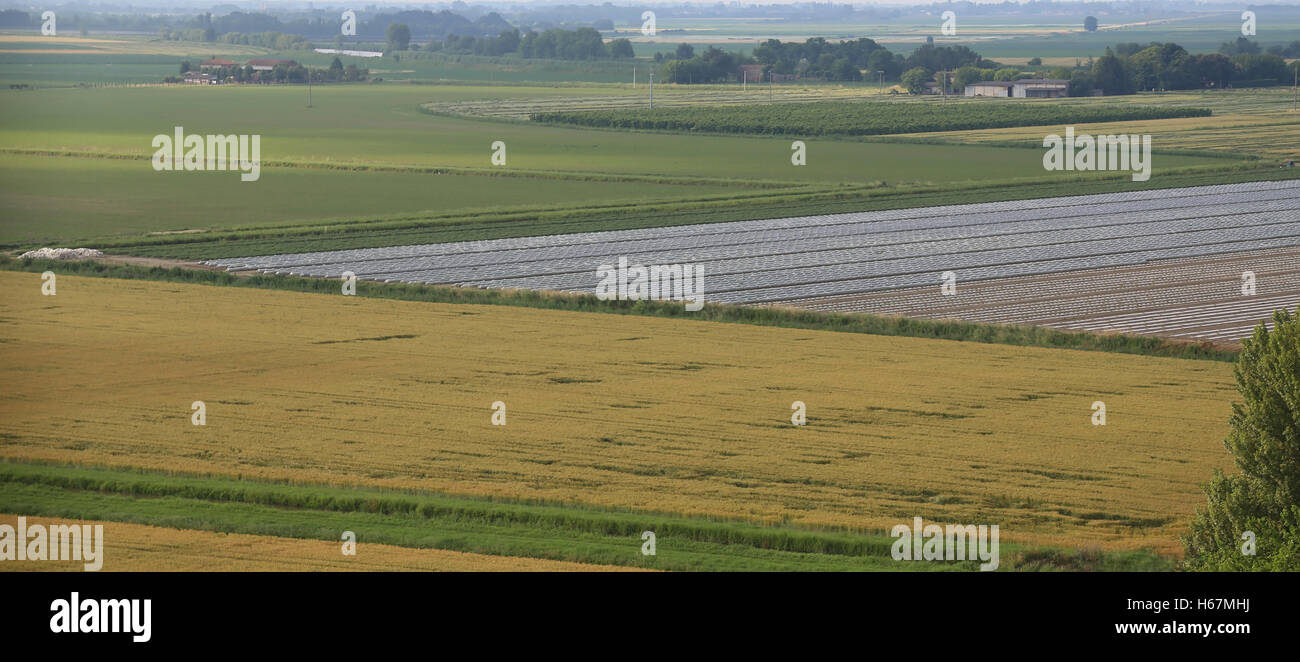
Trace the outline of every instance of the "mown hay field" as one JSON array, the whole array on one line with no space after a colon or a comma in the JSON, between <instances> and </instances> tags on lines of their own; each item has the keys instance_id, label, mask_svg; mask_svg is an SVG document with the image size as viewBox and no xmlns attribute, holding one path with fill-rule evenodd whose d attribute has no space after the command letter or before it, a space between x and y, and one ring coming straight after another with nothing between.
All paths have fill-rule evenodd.
<instances>
[{"instance_id":1,"label":"mown hay field","mask_svg":"<svg viewBox=\"0 0 1300 662\"><path fill-rule=\"evenodd\" d=\"M1198 486L1231 461L1221 442L1234 392L1228 363L506 307L451 305L164 283L60 276L56 297L41 296L39 274L5 272L0 303L0 457L337 485L362 485L878 531L918 516L941 522L1000 525L1004 541L1176 552L1185 520L1204 499ZM790 425L792 401L807 403L808 426ZM191 402L206 402L206 427L191 425ZM1107 404L1107 426L1091 424L1093 401ZM507 403L507 425L491 425L494 401Z\"/></svg>"},{"instance_id":2,"label":"mown hay field","mask_svg":"<svg viewBox=\"0 0 1300 662\"><path fill-rule=\"evenodd\" d=\"M416 549L387 545L358 542L355 555L343 556L340 542L188 530L109 521L75 520L27 516L26 526L103 525L103 571L113 572L268 571L360 571L373 572L396 571L472 571L476 572L583 571L636 570L627 568L518 557L506 557L433 549ZM0 567L6 571L83 571L86 563L80 560L11 561ZM0 524L17 528L18 514L0 514Z\"/></svg>"}]
</instances>

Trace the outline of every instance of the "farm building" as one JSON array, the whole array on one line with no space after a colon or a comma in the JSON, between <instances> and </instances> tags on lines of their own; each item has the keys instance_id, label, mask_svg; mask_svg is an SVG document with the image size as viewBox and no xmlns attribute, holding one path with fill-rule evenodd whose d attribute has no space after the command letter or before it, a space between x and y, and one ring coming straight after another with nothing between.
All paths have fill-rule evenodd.
<instances>
[{"instance_id":1,"label":"farm building","mask_svg":"<svg viewBox=\"0 0 1300 662\"><path fill-rule=\"evenodd\" d=\"M1069 81L1058 79L1024 79L1013 82L1012 96L1019 98L1052 98L1069 96Z\"/></svg>"},{"instance_id":2,"label":"farm building","mask_svg":"<svg viewBox=\"0 0 1300 662\"><path fill-rule=\"evenodd\" d=\"M276 65L283 65L289 67L295 66L297 64L294 60L271 59L250 59L247 64L255 71L272 71Z\"/></svg>"},{"instance_id":3,"label":"farm building","mask_svg":"<svg viewBox=\"0 0 1300 662\"><path fill-rule=\"evenodd\" d=\"M238 66L237 62L231 60L220 58L214 58L214 59L200 63L200 69L213 69L228 68Z\"/></svg>"},{"instance_id":4,"label":"farm building","mask_svg":"<svg viewBox=\"0 0 1300 662\"><path fill-rule=\"evenodd\" d=\"M965 90L965 96L970 97L976 96L997 97L1010 97L1012 92L1013 83L1000 81L982 81L966 85Z\"/></svg>"},{"instance_id":5,"label":"farm building","mask_svg":"<svg viewBox=\"0 0 1300 662\"><path fill-rule=\"evenodd\" d=\"M192 84L198 84L211 85L220 84L224 81L212 73L206 72L190 71L185 73L183 79L185 83Z\"/></svg>"},{"instance_id":6,"label":"farm building","mask_svg":"<svg viewBox=\"0 0 1300 662\"><path fill-rule=\"evenodd\" d=\"M1028 98L1053 98L1069 96L1069 82L1065 80L1053 79L1024 79L1012 82L992 81L984 81L968 84L965 89L965 96L971 97L978 96Z\"/></svg>"},{"instance_id":7,"label":"farm building","mask_svg":"<svg viewBox=\"0 0 1300 662\"><path fill-rule=\"evenodd\" d=\"M743 81L749 81L760 82L764 80L764 65L758 64L740 65L737 70L738 77Z\"/></svg>"}]
</instances>

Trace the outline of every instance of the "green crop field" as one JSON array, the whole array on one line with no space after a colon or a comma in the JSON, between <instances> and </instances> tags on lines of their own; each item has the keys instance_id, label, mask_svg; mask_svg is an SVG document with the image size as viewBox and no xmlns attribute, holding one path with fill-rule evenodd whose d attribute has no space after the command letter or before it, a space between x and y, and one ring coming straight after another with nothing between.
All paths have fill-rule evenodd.
<instances>
[{"instance_id":1,"label":"green crop field","mask_svg":"<svg viewBox=\"0 0 1300 662\"><path fill-rule=\"evenodd\" d=\"M55 242L62 239L252 225L275 226L310 220L342 219L391 215L500 211L581 200L590 203L652 203L656 201L736 195L729 187L721 186L501 177L393 171L364 171L294 167L264 167L259 182L244 183L235 172L176 173L154 172L147 160L59 157L0 154L0 214L7 219L0 227L0 243Z\"/></svg>"},{"instance_id":2,"label":"green crop field","mask_svg":"<svg viewBox=\"0 0 1300 662\"><path fill-rule=\"evenodd\" d=\"M957 150L927 146L869 146L853 142L816 142L806 167L791 166L789 142L781 139L644 135L433 116L419 111L419 104L439 99L514 97L536 90L540 94L572 94L572 90L545 88L378 85L319 87L313 91L313 108L306 109L306 90L301 87L246 87L7 91L0 114L4 144L10 148L150 155L152 137L182 123L187 133L262 134L262 157L267 160L424 166L489 167L492 142L506 142L509 168L523 170L804 182L959 181L977 177L1021 177L1042 174L1039 156L1024 151L979 147Z\"/></svg>"},{"instance_id":3,"label":"green crop field","mask_svg":"<svg viewBox=\"0 0 1300 662\"><path fill-rule=\"evenodd\" d=\"M661 135L487 120L422 113L421 104L514 99L572 98L576 89L563 87L475 86L381 84L316 87L309 110L303 86L176 87L4 90L0 112L0 136L8 152L0 158L0 209L5 215L0 241L6 245L137 233L321 223L336 225L351 219L469 215L542 207L590 208L605 205L640 207L642 202L737 201L749 204L781 191L793 194L864 186L949 185L985 178L1016 180L1045 177L1038 152L1008 147L868 143L830 139L809 141L808 166L792 166L789 139L767 137ZM258 182L242 182L230 172L155 172L149 163L154 135L171 133L179 123L188 134L260 134L263 169ZM1161 159L1156 170L1223 165L1225 160L1172 155ZM490 159L493 141L506 143L508 165L494 168ZM584 94L620 98L627 89L586 88Z\"/></svg>"},{"instance_id":4,"label":"green crop field","mask_svg":"<svg viewBox=\"0 0 1300 662\"><path fill-rule=\"evenodd\" d=\"M534 113L531 117L533 121L598 127L729 133L808 136L839 135L877 135L996 128L1210 116L1212 111L1201 108L1166 108L1151 106L1104 107L1060 106L1041 103L1020 103L1004 104L977 102L916 105L850 102L812 102L777 105L709 106L624 110Z\"/></svg>"}]
</instances>

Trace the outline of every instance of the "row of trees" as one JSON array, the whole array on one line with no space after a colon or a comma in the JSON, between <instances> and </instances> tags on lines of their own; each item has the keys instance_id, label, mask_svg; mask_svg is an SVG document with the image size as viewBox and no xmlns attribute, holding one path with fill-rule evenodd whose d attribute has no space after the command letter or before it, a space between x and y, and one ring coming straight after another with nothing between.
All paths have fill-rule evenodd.
<instances>
[{"instance_id":1,"label":"row of trees","mask_svg":"<svg viewBox=\"0 0 1300 662\"><path fill-rule=\"evenodd\" d=\"M820 37L808 39L804 42L784 42L774 39L770 39L756 47L753 54L755 60L764 65L764 72L770 71L778 74L834 80L861 80L863 69L871 72L884 71L887 78L895 79L904 69L904 60L901 55L896 55L873 40L865 38L834 43Z\"/></svg>"},{"instance_id":2,"label":"row of trees","mask_svg":"<svg viewBox=\"0 0 1300 662\"><path fill-rule=\"evenodd\" d=\"M834 43L822 38L812 38L802 42L783 42L771 39L759 45L753 52L754 60L764 65L764 72L841 81L856 81L874 77L880 71L887 79L896 80L907 70L921 68L932 74L940 70L951 70L964 66L996 67L997 63L986 60L966 46L936 46L932 41L922 45L907 56L895 53L871 39L864 38Z\"/></svg>"},{"instance_id":3,"label":"row of trees","mask_svg":"<svg viewBox=\"0 0 1300 662\"><path fill-rule=\"evenodd\" d=\"M1300 58L1300 40L1293 41L1285 45L1275 44L1265 49L1256 42L1244 37L1238 37L1235 41L1223 43L1217 52L1228 56L1232 56L1244 54L1251 55L1268 54L1280 56L1286 58Z\"/></svg>"},{"instance_id":4,"label":"row of trees","mask_svg":"<svg viewBox=\"0 0 1300 662\"><path fill-rule=\"evenodd\" d=\"M750 63L752 59L739 54L726 51L710 46L705 52L686 59L671 59L664 62L659 68L658 76L661 81L676 83L703 83L726 82L736 75L740 65ZM683 51L679 49L678 53L682 55ZM690 53L695 52L691 48Z\"/></svg>"},{"instance_id":5,"label":"row of trees","mask_svg":"<svg viewBox=\"0 0 1300 662\"><path fill-rule=\"evenodd\" d=\"M256 46L276 50L310 50L314 46L299 35L270 31L252 33L230 32L218 34L214 27L206 28L191 28L179 30L160 29L158 35L161 40L215 42Z\"/></svg>"},{"instance_id":6,"label":"row of trees","mask_svg":"<svg viewBox=\"0 0 1300 662\"><path fill-rule=\"evenodd\" d=\"M592 28L585 27L574 30L552 29L541 32L528 31L523 33L516 29L501 32L497 37L482 37L450 35L443 41L432 41L426 46L427 50L493 56L499 56L517 53L524 58L536 58L580 60L635 57L630 40L620 38L605 43L599 32ZM392 48L392 50L405 50L405 48Z\"/></svg>"},{"instance_id":7,"label":"row of trees","mask_svg":"<svg viewBox=\"0 0 1300 662\"><path fill-rule=\"evenodd\" d=\"M1174 90L1216 88L1235 86L1266 86L1291 83L1299 63L1287 64L1281 55L1241 53L1230 57L1221 53L1190 54L1181 46L1173 42L1143 45L1132 43L1120 44L1086 66L1062 67L1048 71L1024 72L1016 68L999 67L971 52L950 52L930 57L920 57L930 46L922 46L906 62L918 64L899 77L902 85L914 94L920 94L938 71L953 71L950 90L959 94L968 84L985 80L1010 81L1033 77L1053 78L1070 81L1070 96L1084 96L1099 88L1106 95L1121 95L1146 90ZM954 62L964 62L955 68L950 65ZM933 48L937 52L948 47Z\"/></svg>"},{"instance_id":8,"label":"row of trees","mask_svg":"<svg viewBox=\"0 0 1300 662\"><path fill-rule=\"evenodd\" d=\"M917 48L907 57L893 53L873 40L865 38L835 43L822 38L812 38L802 42L783 42L771 39L759 45L751 57L710 47L704 54L695 55L693 47L681 43L673 53L658 53L654 59L661 64L658 75L666 82L691 83L712 83L726 81L736 76L739 66L747 64L763 64L762 75L774 74L840 81L860 81L882 71L887 79L898 79L905 71L915 70L913 77L920 77L918 86L923 87L925 82L931 80L935 71L955 69L961 67L997 67L998 63L986 60L966 46L937 46L929 42Z\"/></svg>"},{"instance_id":9,"label":"row of trees","mask_svg":"<svg viewBox=\"0 0 1300 662\"><path fill-rule=\"evenodd\" d=\"M1139 90L1221 88L1233 86L1265 86L1283 84L1291 81L1295 64L1289 67L1282 57L1274 54L1239 54L1230 57L1221 53L1190 54L1182 46L1172 43L1155 43L1130 54L1125 54L1128 48L1118 52L1108 48L1105 55L1098 59L1090 72L1081 72L1075 75L1091 77L1092 86L1101 88L1106 95L1132 93Z\"/></svg>"},{"instance_id":10,"label":"row of trees","mask_svg":"<svg viewBox=\"0 0 1300 662\"><path fill-rule=\"evenodd\" d=\"M238 83L306 83L310 71L311 82L357 82L366 80L369 75L368 69L350 65L344 66L339 58L335 57L327 69L309 69L300 64L288 65L276 65L271 71L254 71L250 65L213 68L206 70L216 78L223 81L229 80ZM186 59L180 64L179 71L182 76L198 68ZM180 79L168 79L168 82L179 82Z\"/></svg>"}]
</instances>

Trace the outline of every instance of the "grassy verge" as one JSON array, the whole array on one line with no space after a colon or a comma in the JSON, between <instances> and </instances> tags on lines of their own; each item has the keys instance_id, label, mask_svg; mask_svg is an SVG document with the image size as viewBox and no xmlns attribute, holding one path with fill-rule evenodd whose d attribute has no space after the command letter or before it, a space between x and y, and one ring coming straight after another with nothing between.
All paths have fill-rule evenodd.
<instances>
[{"instance_id":1,"label":"grassy verge","mask_svg":"<svg viewBox=\"0 0 1300 662\"><path fill-rule=\"evenodd\" d=\"M810 185L800 182L701 177L678 177L654 175L617 174L591 172L577 172L557 170L538 170L453 166L427 166L299 160L262 160L260 166L266 168L276 167L357 172L387 172L438 175L458 175L591 182L617 182L678 185L682 186L697 185L776 189L805 187ZM135 161L150 161L153 155L116 152L11 148L3 148L0 153L27 156L88 158Z\"/></svg>"},{"instance_id":2,"label":"grassy verge","mask_svg":"<svg viewBox=\"0 0 1300 662\"><path fill-rule=\"evenodd\" d=\"M0 468L0 511L27 515L139 523L174 528L337 541L344 530L355 531L359 542L671 570L735 571L976 570L976 561L898 563L890 557L891 536L800 529L642 513L538 504L508 503L432 494L260 483L244 480L51 465L1 463ZM1004 569L1167 570L1170 562L1147 552L1110 553L1031 549L1001 545ZM640 553L643 531L656 532L656 556L645 556Z\"/></svg>"},{"instance_id":3,"label":"grassy verge","mask_svg":"<svg viewBox=\"0 0 1300 662\"><path fill-rule=\"evenodd\" d=\"M1024 346L1111 352L1178 358L1234 361L1237 352L1216 345L1140 336L1068 332L1042 327L999 325L850 313L836 313L784 308L709 304L696 313L688 312L678 303L663 301L601 301L594 296L523 290L500 290L361 281L357 285L356 296L437 303L520 306L545 309L672 318L694 321L738 323L814 330L939 339ZM337 280L271 275L236 276L227 272L182 268L143 267L87 261L32 260L0 257L0 269L39 273L48 270L62 274L282 290L337 295L340 287Z\"/></svg>"}]
</instances>

